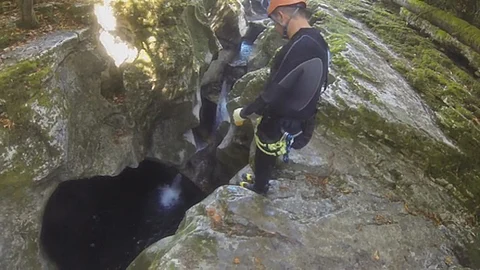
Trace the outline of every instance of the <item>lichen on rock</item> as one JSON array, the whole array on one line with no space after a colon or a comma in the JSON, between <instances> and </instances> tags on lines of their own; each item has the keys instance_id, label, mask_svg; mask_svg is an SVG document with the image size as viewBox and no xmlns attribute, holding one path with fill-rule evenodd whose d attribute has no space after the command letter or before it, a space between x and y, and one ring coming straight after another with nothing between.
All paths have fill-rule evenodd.
<instances>
[{"instance_id":1,"label":"lichen on rock","mask_svg":"<svg viewBox=\"0 0 480 270\"><path fill-rule=\"evenodd\" d=\"M4 161L0 167L0 186L17 181L39 180L47 175L48 171L58 165L62 145L52 132L62 119L63 108L56 96L59 90L47 87L48 81L52 75L52 60L46 56L31 60L25 60L0 70L0 94L5 101L0 113L3 123L0 144L0 154Z\"/></svg>"},{"instance_id":2,"label":"lichen on rock","mask_svg":"<svg viewBox=\"0 0 480 270\"><path fill-rule=\"evenodd\" d=\"M205 200L189 210L176 235L162 240L144 251L131 265L130 269L206 268L213 269L241 266L248 268L366 268L395 267L415 269L429 265L440 268L462 263L453 250L463 250L471 258L475 258L478 250L472 235L475 204L480 193L477 148L479 139L477 90L480 86L476 79L428 40L406 26L399 16L379 3L349 1L337 1L315 1L312 22L327 38L334 56L332 72L338 79L328 90L319 106L318 123L314 138L307 148L291 152L291 163L279 167L272 184L272 192L265 198L237 186L221 186ZM45 56L0 66L0 160L0 214L0 268L29 269L43 263L37 242L41 209L56 181L44 181L34 185L32 181L50 174L58 181L101 174L116 174L126 166L134 166L147 156L184 170L185 164L198 150L192 129L199 124L200 84L204 73L222 48L238 46L243 32L243 11L239 2L230 0L146 1L118 0L113 3L119 26L115 33L140 51L138 57L133 63L116 67L94 40L72 39ZM271 26L260 36L247 74L236 83L230 93L227 107L229 112L254 100L262 90L269 74L267 66L281 45L281 38ZM247 160L254 125L248 123L241 127L231 127L216 153L226 169L237 170L231 160ZM235 184L247 165L230 183Z\"/></svg>"},{"instance_id":3,"label":"lichen on rock","mask_svg":"<svg viewBox=\"0 0 480 270\"><path fill-rule=\"evenodd\" d=\"M96 175L116 175L127 166L134 167L146 157L159 159L163 163L176 166L180 169L197 150L191 129L199 124L199 111L201 104L199 95L200 83L203 74L220 49L220 44L213 28L213 17L217 20L218 29L222 29L223 16L230 16L241 24L241 7L230 1L215 1L207 15L207 1L156 1L152 2L112 1L117 19L117 30L111 32L138 49L138 58L132 63L127 63L117 68L106 52L107 48L99 46L97 34L92 31L57 33L45 36L1 57L5 60L0 67L0 147L0 184L2 197L0 221L3 231L0 237L0 269L32 269L45 262L40 253L37 239L42 209L49 194L58 181L88 177ZM169 133L165 134L165 127L169 127ZM32 180L42 180L37 184ZM23 239L14 241L18 237Z\"/></svg>"},{"instance_id":4,"label":"lichen on rock","mask_svg":"<svg viewBox=\"0 0 480 270\"><path fill-rule=\"evenodd\" d=\"M463 191L463 197L468 199L466 203L471 207L475 208L475 195L478 191L476 182L480 180L476 155L476 151L471 151L473 145L477 145L480 140L480 133L475 120L478 116L479 99L475 98L476 89L480 89L480 83L466 70L457 64L427 39L421 36L414 30L407 27L401 17L385 10L381 4L368 5L364 6L348 2L343 5L337 4L335 6L365 24L389 46L387 47L379 45L371 35L359 34L357 36L379 52L389 62L393 68L403 75L435 113L435 122L439 124L442 130L459 148L461 153L453 155L446 155L430 172L434 178L446 178ZM441 162L447 162L448 166ZM364 32L366 28L361 28Z\"/></svg>"}]
</instances>

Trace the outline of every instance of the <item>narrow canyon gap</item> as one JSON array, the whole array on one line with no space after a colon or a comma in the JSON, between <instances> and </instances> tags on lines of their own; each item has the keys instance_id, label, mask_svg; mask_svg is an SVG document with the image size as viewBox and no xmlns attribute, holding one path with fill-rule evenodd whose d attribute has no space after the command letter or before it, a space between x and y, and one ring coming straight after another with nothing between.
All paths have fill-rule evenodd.
<instances>
[{"instance_id":1,"label":"narrow canyon gap","mask_svg":"<svg viewBox=\"0 0 480 270\"><path fill-rule=\"evenodd\" d=\"M205 196L194 184L174 170L152 161L143 161L138 168L127 168L119 175L114 177L98 176L89 179L73 180L60 183L49 199L44 212L41 235L41 243L47 256L58 265L59 269L125 269L132 260L146 247L162 238L174 234L187 209L201 200Z\"/></svg>"}]
</instances>

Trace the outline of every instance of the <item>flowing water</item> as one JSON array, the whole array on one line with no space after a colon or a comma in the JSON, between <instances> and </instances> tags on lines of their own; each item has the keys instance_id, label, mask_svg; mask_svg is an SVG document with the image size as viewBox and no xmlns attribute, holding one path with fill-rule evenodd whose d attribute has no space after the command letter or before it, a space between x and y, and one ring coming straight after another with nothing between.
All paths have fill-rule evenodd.
<instances>
[{"instance_id":1,"label":"flowing water","mask_svg":"<svg viewBox=\"0 0 480 270\"><path fill-rule=\"evenodd\" d=\"M170 185L163 186L158 194L159 202L162 209L169 210L179 203L181 192L181 182L182 178L180 174L177 174L174 179L172 184Z\"/></svg>"},{"instance_id":2,"label":"flowing water","mask_svg":"<svg viewBox=\"0 0 480 270\"><path fill-rule=\"evenodd\" d=\"M229 114L227 110L226 103L227 105L227 99L228 93L230 89L230 86L228 85L226 80L224 80L222 84L222 86L220 94L218 100L217 110L216 113L213 134L215 134L221 123L229 121Z\"/></svg>"}]
</instances>

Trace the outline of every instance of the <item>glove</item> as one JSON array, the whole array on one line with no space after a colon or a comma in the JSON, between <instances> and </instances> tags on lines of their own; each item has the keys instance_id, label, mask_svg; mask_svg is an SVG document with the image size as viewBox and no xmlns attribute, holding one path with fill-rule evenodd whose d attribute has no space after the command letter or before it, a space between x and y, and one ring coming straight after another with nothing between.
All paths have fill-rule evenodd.
<instances>
[{"instance_id":1,"label":"glove","mask_svg":"<svg viewBox=\"0 0 480 270\"><path fill-rule=\"evenodd\" d=\"M242 117L241 117L240 113L242 110L242 108L238 108L234 110L233 115L233 120L235 125L238 126L242 126L244 122L246 119Z\"/></svg>"}]
</instances>

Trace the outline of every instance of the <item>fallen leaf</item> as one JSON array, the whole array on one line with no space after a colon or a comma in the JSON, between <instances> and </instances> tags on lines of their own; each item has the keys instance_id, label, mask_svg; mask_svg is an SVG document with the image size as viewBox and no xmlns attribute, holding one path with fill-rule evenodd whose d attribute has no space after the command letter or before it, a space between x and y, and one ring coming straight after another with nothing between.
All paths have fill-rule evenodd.
<instances>
[{"instance_id":1,"label":"fallen leaf","mask_svg":"<svg viewBox=\"0 0 480 270\"><path fill-rule=\"evenodd\" d=\"M255 257L254 256L255 269L258 270L265 270L266 268L263 264L259 258Z\"/></svg>"},{"instance_id":2,"label":"fallen leaf","mask_svg":"<svg viewBox=\"0 0 480 270\"><path fill-rule=\"evenodd\" d=\"M473 122L474 120L475 124L479 125L477 124L480 124L480 119L478 118L473 118Z\"/></svg>"},{"instance_id":3,"label":"fallen leaf","mask_svg":"<svg viewBox=\"0 0 480 270\"><path fill-rule=\"evenodd\" d=\"M214 222L217 224L221 222L222 220L221 216L219 214L215 213L215 215L213 217Z\"/></svg>"},{"instance_id":4,"label":"fallen leaf","mask_svg":"<svg viewBox=\"0 0 480 270\"><path fill-rule=\"evenodd\" d=\"M404 203L404 208L407 213L411 215L415 216L419 215L414 211L409 209L409 208L407 203Z\"/></svg>"},{"instance_id":5,"label":"fallen leaf","mask_svg":"<svg viewBox=\"0 0 480 270\"><path fill-rule=\"evenodd\" d=\"M445 258L445 263L449 266L453 264L453 261L452 257L449 256Z\"/></svg>"},{"instance_id":6,"label":"fallen leaf","mask_svg":"<svg viewBox=\"0 0 480 270\"><path fill-rule=\"evenodd\" d=\"M233 262L235 263L233 264L240 264L240 259L237 257L235 257Z\"/></svg>"},{"instance_id":7,"label":"fallen leaf","mask_svg":"<svg viewBox=\"0 0 480 270\"><path fill-rule=\"evenodd\" d=\"M327 186L329 182L328 177L325 178L320 182L323 187L326 187Z\"/></svg>"},{"instance_id":8,"label":"fallen leaf","mask_svg":"<svg viewBox=\"0 0 480 270\"><path fill-rule=\"evenodd\" d=\"M377 261L380 260L379 252L380 251L376 250L373 255L372 258Z\"/></svg>"},{"instance_id":9,"label":"fallen leaf","mask_svg":"<svg viewBox=\"0 0 480 270\"><path fill-rule=\"evenodd\" d=\"M442 224L442 221L438 214L431 212L424 212L424 216L430 219L431 220L438 226Z\"/></svg>"},{"instance_id":10,"label":"fallen leaf","mask_svg":"<svg viewBox=\"0 0 480 270\"><path fill-rule=\"evenodd\" d=\"M4 128L8 129L12 129L14 126L15 125L14 122L9 119L5 118L0 118L0 124L2 124Z\"/></svg>"},{"instance_id":11,"label":"fallen leaf","mask_svg":"<svg viewBox=\"0 0 480 270\"><path fill-rule=\"evenodd\" d=\"M207 208L206 211L207 211L207 215L211 217L212 216L216 213L215 209L213 208Z\"/></svg>"},{"instance_id":12,"label":"fallen leaf","mask_svg":"<svg viewBox=\"0 0 480 270\"><path fill-rule=\"evenodd\" d=\"M113 98L113 102L117 104L121 104L125 102L125 97L126 99L125 95L117 95L119 96L114 96Z\"/></svg>"},{"instance_id":13,"label":"fallen leaf","mask_svg":"<svg viewBox=\"0 0 480 270\"><path fill-rule=\"evenodd\" d=\"M393 222L388 218L382 215L379 215L379 214L375 216L374 220L377 225L383 225L392 224Z\"/></svg>"},{"instance_id":14,"label":"fallen leaf","mask_svg":"<svg viewBox=\"0 0 480 270\"><path fill-rule=\"evenodd\" d=\"M207 214L210 218L213 224L212 225L216 227L217 226L221 225L222 221L222 217L218 214L215 208L206 208Z\"/></svg>"}]
</instances>

